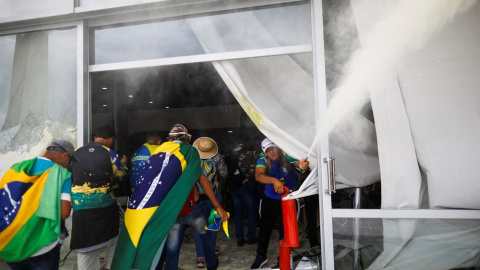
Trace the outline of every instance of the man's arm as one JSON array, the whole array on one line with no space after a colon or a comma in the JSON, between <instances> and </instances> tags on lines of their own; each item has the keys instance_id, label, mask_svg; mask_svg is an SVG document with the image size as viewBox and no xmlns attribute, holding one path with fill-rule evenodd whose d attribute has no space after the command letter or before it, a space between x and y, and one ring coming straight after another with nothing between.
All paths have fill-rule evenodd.
<instances>
[{"instance_id":1,"label":"man's arm","mask_svg":"<svg viewBox=\"0 0 480 270\"><path fill-rule=\"evenodd\" d=\"M215 196L214 192L210 183L204 174L202 173L198 181L198 182L202 188L205 194L210 200L213 204L217 212L221 215L222 219L221 220L222 222L227 220L228 219L228 215L227 213L222 207Z\"/></svg>"},{"instance_id":2,"label":"man's arm","mask_svg":"<svg viewBox=\"0 0 480 270\"><path fill-rule=\"evenodd\" d=\"M113 179L113 184L116 184L116 181L123 181L126 174L127 175L128 174L127 161L128 159L126 155L122 155L120 160L120 157L114 150L110 149L110 156L112 161Z\"/></svg>"},{"instance_id":3,"label":"man's arm","mask_svg":"<svg viewBox=\"0 0 480 270\"><path fill-rule=\"evenodd\" d=\"M71 202L66 200L61 200L61 219L64 220L70 216L71 210Z\"/></svg>"},{"instance_id":4,"label":"man's arm","mask_svg":"<svg viewBox=\"0 0 480 270\"><path fill-rule=\"evenodd\" d=\"M283 194L284 192L283 184L281 181L274 177L268 176L266 173L266 168L262 166L257 166L255 170L255 177L256 181L261 183L264 184L271 184L274 186L275 192L279 194Z\"/></svg>"},{"instance_id":5,"label":"man's arm","mask_svg":"<svg viewBox=\"0 0 480 270\"><path fill-rule=\"evenodd\" d=\"M294 166L299 167L301 170L306 171L309 167L309 161L304 160L306 159L302 159L299 161L294 162Z\"/></svg>"},{"instance_id":6,"label":"man's arm","mask_svg":"<svg viewBox=\"0 0 480 270\"><path fill-rule=\"evenodd\" d=\"M72 184L71 179L70 177L65 180L65 181L62 186L60 200L61 198L61 220L64 220L69 217L71 212L72 206L71 202L72 198L71 193L71 188Z\"/></svg>"}]
</instances>

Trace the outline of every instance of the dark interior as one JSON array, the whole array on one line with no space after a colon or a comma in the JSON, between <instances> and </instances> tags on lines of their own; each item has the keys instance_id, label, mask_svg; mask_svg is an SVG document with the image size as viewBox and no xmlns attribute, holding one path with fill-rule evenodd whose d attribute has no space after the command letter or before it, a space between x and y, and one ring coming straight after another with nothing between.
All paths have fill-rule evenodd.
<instances>
[{"instance_id":1,"label":"dark interior","mask_svg":"<svg viewBox=\"0 0 480 270\"><path fill-rule=\"evenodd\" d=\"M146 132L133 132L123 125L121 119L133 111L163 110L172 109L227 105L240 106L214 68L211 63L194 63L177 65L101 72L91 74L91 81L92 97L91 106L93 115L92 119L94 132L96 124L95 113L107 113L116 114L117 123L112 123L116 130L117 134L114 146L119 153L129 155L140 145L144 143ZM263 136L256 127L242 125L225 128L191 129L192 140L202 136L212 137L218 143L220 150L224 152L243 134L247 134L252 138L253 146L259 146ZM250 121L245 113L241 113L241 122ZM158 129L165 138L168 136L168 129ZM213 114L211 117L220 117Z\"/></svg>"}]
</instances>

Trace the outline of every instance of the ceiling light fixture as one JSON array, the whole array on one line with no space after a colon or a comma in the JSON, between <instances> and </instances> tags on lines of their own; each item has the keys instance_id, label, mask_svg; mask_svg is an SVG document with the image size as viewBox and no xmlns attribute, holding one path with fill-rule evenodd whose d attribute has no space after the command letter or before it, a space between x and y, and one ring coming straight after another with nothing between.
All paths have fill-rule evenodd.
<instances>
[{"instance_id":1,"label":"ceiling light fixture","mask_svg":"<svg viewBox=\"0 0 480 270\"><path fill-rule=\"evenodd\" d=\"M129 98L132 98L134 96L132 95L128 95Z\"/></svg>"},{"instance_id":2,"label":"ceiling light fixture","mask_svg":"<svg viewBox=\"0 0 480 270\"><path fill-rule=\"evenodd\" d=\"M233 133L233 131L231 130L229 130L228 133Z\"/></svg>"},{"instance_id":3,"label":"ceiling light fixture","mask_svg":"<svg viewBox=\"0 0 480 270\"><path fill-rule=\"evenodd\" d=\"M105 104L102 106L106 107L108 105Z\"/></svg>"},{"instance_id":4,"label":"ceiling light fixture","mask_svg":"<svg viewBox=\"0 0 480 270\"><path fill-rule=\"evenodd\" d=\"M167 106L168 107L164 107L167 109L171 108Z\"/></svg>"},{"instance_id":5,"label":"ceiling light fixture","mask_svg":"<svg viewBox=\"0 0 480 270\"><path fill-rule=\"evenodd\" d=\"M153 101L149 101L150 104L153 104Z\"/></svg>"},{"instance_id":6,"label":"ceiling light fixture","mask_svg":"<svg viewBox=\"0 0 480 270\"><path fill-rule=\"evenodd\" d=\"M105 90L108 88L106 87L101 88L104 90Z\"/></svg>"}]
</instances>

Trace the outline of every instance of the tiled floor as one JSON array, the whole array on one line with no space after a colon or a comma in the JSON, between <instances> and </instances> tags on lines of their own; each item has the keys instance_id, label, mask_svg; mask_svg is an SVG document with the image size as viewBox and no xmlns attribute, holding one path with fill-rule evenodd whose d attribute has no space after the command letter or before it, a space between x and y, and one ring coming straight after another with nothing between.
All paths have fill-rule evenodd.
<instances>
[{"instance_id":1,"label":"tiled floor","mask_svg":"<svg viewBox=\"0 0 480 270\"><path fill-rule=\"evenodd\" d=\"M217 235L217 243L221 248L221 252L219 255L220 264L218 269L226 270L241 269L249 269L255 258L257 245L245 245L237 248L235 236L235 228L233 218L229 223L229 233L231 237L229 240L221 230ZM186 270L198 270L196 263L195 241L194 240L193 231L191 228L187 228L186 233L187 238L183 241L180 257L179 269ZM76 252L74 251L68 254L69 250L66 248L69 244L69 238L67 238L61 250L61 261L66 258L64 263L60 267L61 270L72 270L76 269ZM274 230L270 242L268 254L269 262L266 267L270 267L274 265L277 259L279 250L278 237L278 231ZM300 237L301 241L300 247L296 250L303 251L308 249L308 241ZM9 269L4 262L0 261L0 270ZM67 228L69 225L69 219L67 219ZM298 264L299 262L294 263Z\"/></svg>"}]
</instances>

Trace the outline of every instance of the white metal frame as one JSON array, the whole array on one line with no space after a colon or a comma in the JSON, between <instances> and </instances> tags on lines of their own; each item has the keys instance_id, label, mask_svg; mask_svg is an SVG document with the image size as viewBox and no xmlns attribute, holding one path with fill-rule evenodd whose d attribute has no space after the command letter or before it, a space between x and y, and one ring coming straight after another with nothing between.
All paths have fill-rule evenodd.
<instances>
[{"instance_id":1,"label":"white metal frame","mask_svg":"<svg viewBox=\"0 0 480 270\"><path fill-rule=\"evenodd\" d=\"M323 136L317 143L317 156L319 156L317 163L318 168L318 177L319 181L318 186L319 201L320 229L322 253L322 269L334 269L333 231L331 196L323 191L328 185L328 179L326 163L323 162L324 158L329 156L329 143L328 136ZM322 0L311 0L312 24L312 33L314 64L314 81L316 108L316 128L318 133L320 128L321 116L327 111L327 103L326 72L325 65L324 42L323 15Z\"/></svg>"},{"instance_id":2,"label":"white metal frame","mask_svg":"<svg viewBox=\"0 0 480 270\"><path fill-rule=\"evenodd\" d=\"M137 61L122 62L120 63L89 65L89 72L95 72L115 70L138 68L161 66L170 65L193 63L240 59L259 57L274 56L290 54L307 53L312 53L312 45L299 45L297 46L289 46L273 48L260 49L240 51L236 51L221 53L215 53L196 55L166 58Z\"/></svg>"},{"instance_id":3,"label":"white metal frame","mask_svg":"<svg viewBox=\"0 0 480 270\"><path fill-rule=\"evenodd\" d=\"M87 21L82 21L77 24L77 146L81 146L88 142L88 137L91 132L91 95L89 81L88 65L89 53L89 34Z\"/></svg>"},{"instance_id":4,"label":"white metal frame","mask_svg":"<svg viewBox=\"0 0 480 270\"><path fill-rule=\"evenodd\" d=\"M480 219L480 210L454 210L432 209L420 209L416 210L398 209L360 209L358 210L354 209L332 209L332 218L372 218L417 219Z\"/></svg>"}]
</instances>

